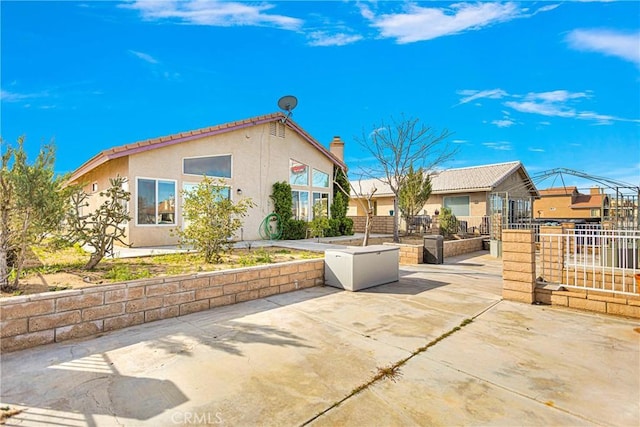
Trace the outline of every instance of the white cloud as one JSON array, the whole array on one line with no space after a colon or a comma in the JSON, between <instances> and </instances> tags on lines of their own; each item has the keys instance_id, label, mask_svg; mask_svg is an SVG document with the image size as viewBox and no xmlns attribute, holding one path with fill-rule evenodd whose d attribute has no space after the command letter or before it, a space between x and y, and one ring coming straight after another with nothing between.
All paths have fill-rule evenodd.
<instances>
[{"instance_id":1,"label":"white cloud","mask_svg":"<svg viewBox=\"0 0 640 427\"><path fill-rule=\"evenodd\" d=\"M341 46L349 44L354 43L362 39L363 37L359 35L352 35L341 33L333 34L329 34L323 31L311 32L308 36L309 40L309 46Z\"/></svg>"},{"instance_id":2,"label":"white cloud","mask_svg":"<svg viewBox=\"0 0 640 427\"><path fill-rule=\"evenodd\" d=\"M540 148L536 148L530 147L528 150L532 152L545 152L545 150Z\"/></svg>"},{"instance_id":3,"label":"white cloud","mask_svg":"<svg viewBox=\"0 0 640 427\"><path fill-rule=\"evenodd\" d=\"M485 146L486 147L494 150L503 151L511 151L512 147L510 143L508 142L486 142L481 144Z\"/></svg>"},{"instance_id":4,"label":"white cloud","mask_svg":"<svg viewBox=\"0 0 640 427\"><path fill-rule=\"evenodd\" d=\"M468 103L475 100L484 98L495 99L499 99L508 96L508 93L500 89L494 89L490 90L486 90L482 91L474 90L461 90L456 93L464 96L457 105Z\"/></svg>"},{"instance_id":5,"label":"white cloud","mask_svg":"<svg viewBox=\"0 0 640 427\"><path fill-rule=\"evenodd\" d=\"M465 144L469 141L465 140L455 139L451 141L453 142L451 143L458 144Z\"/></svg>"},{"instance_id":6,"label":"white cloud","mask_svg":"<svg viewBox=\"0 0 640 427\"><path fill-rule=\"evenodd\" d=\"M422 7L410 2L402 13L383 14L377 17L368 7L360 7L361 15L372 22L372 26L378 29L382 37L397 39L397 43L409 43L429 40L444 36L482 29L496 23L504 22L525 16L527 9L521 9L517 3L509 2L505 3L484 2L480 3L453 3L441 8L431 7Z\"/></svg>"},{"instance_id":7,"label":"white cloud","mask_svg":"<svg viewBox=\"0 0 640 427\"><path fill-rule=\"evenodd\" d=\"M491 122L493 124L497 126L498 127L503 128L512 126L515 122L511 120L507 119L502 119L504 120L495 120Z\"/></svg>"},{"instance_id":8,"label":"white cloud","mask_svg":"<svg viewBox=\"0 0 640 427\"><path fill-rule=\"evenodd\" d=\"M518 102L512 101L508 101L503 104L517 111L528 113L538 114L546 116L569 117L575 117L576 113L572 110L563 108L562 106L555 105L551 103L528 101Z\"/></svg>"},{"instance_id":9,"label":"white cloud","mask_svg":"<svg viewBox=\"0 0 640 427\"><path fill-rule=\"evenodd\" d=\"M47 93L23 93L11 92L3 90L0 90L0 100L4 102L19 102L24 100L43 97L47 96Z\"/></svg>"},{"instance_id":10,"label":"white cloud","mask_svg":"<svg viewBox=\"0 0 640 427\"><path fill-rule=\"evenodd\" d=\"M572 93L565 90L558 90L554 91L537 93L528 93L525 97L525 99L531 101L540 100L544 102L564 102L573 99L586 98L590 97L590 94L583 92Z\"/></svg>"},{"instance_id":11,"label":"white cloud","mask_svg":"<svg viewBox=\"0 0 640 427\"><path fill-rule=\"evenodd\" d=\"M221 27L244 26L267 26L290 30L298 30L304 22L300 19L282 15L268 13L275 5L264 3L250 3L219 1L203 1L199 0L177 1L163 1L139 0L121 6L139 11L144 19L151 20L175 20L179 22L194 25L217 26Z\"/></svg>"},{"instance_id":12,"label":"white cloud","mask_svg":"<svg viewBox=\"0 0 640 427\"><path fill-rule=\"evenodd\" d=\"M159 61L150 55L145 53L133 50L128 50L129 53L142 60L148 63L153 64L157 64L160 62Z\"/></svg>"},{"instance_id":13,"label":"white cloud","mask_svg":"<svg viewBox=\"0 0 640 427\"><path fill-rule=\"evenodd\" d=\"M464 96L457 105L465 104L478 99L495 99L510 98L502 102L504 106L523 113L536 114L549 117L573 118L590 121L597 125L609 125L616 121L623 122L640 123L640 119L628 119L599 113L586 110L581 112L577 107L583 100L593 98L593 93L589 91L579 92L572 92L565 90L558 90L543 92L531 92L524 95L510 94L501 89L480 90L463 89L455 93ZM490 123L500 127L509 127L517 122L511 118L509 111L503 111L504 116L502 120L495 120ZM541 121L540 125L549 125L549 121ZM483 104L477 103L475 105L479 107Z\"/></svg>"},{"instance_id":14,"label":"white cloud","mask_svg":"<svg viewBox=\"0 0 640 427\"><path fill-rule=\"evenodd\" d=\"M570 32L565 39L569 46L576 50L596 52L611 56L614 56L633 63L640 68L640 32L632 33L624 33L610 30L584 29L579 29Z\"/></svg>"}]
</instances>

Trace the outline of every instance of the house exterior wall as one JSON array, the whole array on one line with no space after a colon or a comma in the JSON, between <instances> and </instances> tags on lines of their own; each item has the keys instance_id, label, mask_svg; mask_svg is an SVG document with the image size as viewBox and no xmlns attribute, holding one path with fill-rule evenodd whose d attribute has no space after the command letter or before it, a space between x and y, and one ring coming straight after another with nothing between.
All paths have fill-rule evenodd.
<instances>
[{"instance_id":1,"label":"house exterior wall","mask_svg":"<svg viewBox=\"0 0 640 427\"><path fill-rule=\"evenodd\" d=\"M574 209L571 207L572 203L572 195L546 195L548 196L543 196L539 199L534 201L534 214L536 218L570 219L583 219L592 218L591 213L591 209Z\"/></svg>"},{"instance_id":2,"label":"house exterior wall","mask_svg":"<svg viewBox=\"0 0 640 427\"><path fill-rule=\"evenodd\" d=\"M185 183L196 184L203 180L201 176L183 174L183 159L187 157L202 157L214 155L231 155L231 178L223 179L225 185L229 186L232 200L237 201L241 198L250 198L256 206L249 209L243 221L243 226L236 239L252 240L259 239L259 227L263 219L274 210L270 196L273 183L280 181L289 182L290 158L309 166L309 186L292 186L293 190L307 190L311 201L311 191L328 193L331 201L332 189L333 163L329 158L287 126L284 137L271 135L270 123L266 123L141 152L128 156L128 160L123 160L128 166L129 191L131 192L130 213L132 220L129 224L127 236L130 244L136 247L174 245L179 241L172 231L177 226L182 228L182 198L179 194ZM175 181L177 191L175 224L162 224L158 225L138 224L137 210L138 178L144 178ZM107 180L117 168L110 164L118 161L113 160L91 172L99 183ZM311 187L311 172L314 168L329 175L329 186L325 188ZM236 190L242 189L241 196Z\"/></svg>"},{"instance_id":3,"label":"house exterior wall","mask_svg":"<svg viewBox=\"0 0 640 427\"><path fill-rule=\"evenodd\" d=\"M508 193L510 199L521 198L527 198L531 196L529 189L522 177L521 173L515 172L510 175L502 182L495 186L493 192L504 192Z\"/></svg>"}]
</instances>

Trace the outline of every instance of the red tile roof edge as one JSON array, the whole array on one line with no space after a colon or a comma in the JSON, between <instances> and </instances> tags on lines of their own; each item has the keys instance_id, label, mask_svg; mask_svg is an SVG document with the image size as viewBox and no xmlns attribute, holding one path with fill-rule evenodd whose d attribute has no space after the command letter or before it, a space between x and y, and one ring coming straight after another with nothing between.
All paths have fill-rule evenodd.
<instances>
[{"instance_id":1,"label":"red tile roof edge","mask_svg":"<svg viewBox=\"0 0 640 427\"><path fill-rule=\"evenodd\" d=\"M254 125L262 124L285 118L284 113L278 112L246 119L225 123L218 125L144 140L107 149L102 151L84 163L71 174L68 182L72 182L99 166L109 161L120 157L170 145L199 138L207 134L213 135ZM346 164L336 157L328 150L292 120L288 118L285 123L323 153L335 164L346 171Z\"/></svg>"}]
</instances>

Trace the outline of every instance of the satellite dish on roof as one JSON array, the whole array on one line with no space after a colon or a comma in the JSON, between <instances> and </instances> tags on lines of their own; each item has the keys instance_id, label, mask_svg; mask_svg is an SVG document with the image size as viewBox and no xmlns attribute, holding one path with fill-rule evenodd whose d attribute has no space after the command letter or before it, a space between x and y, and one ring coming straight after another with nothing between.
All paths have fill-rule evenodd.
<instances>
[{"instance_id":1,"label":"satellite dish on roof","mask_svg":"<svg viewBox=\"0 0 640 427\"><path fill-rule=\"evenodd\" d=\"M282 119L282 123L285 123L292 113L292 110L296 107L298 102L296 97L291 95L287 95L282 97L278 101L278 107L283 110L287 112L286 117Z\"/></svg>"}]
</instances>

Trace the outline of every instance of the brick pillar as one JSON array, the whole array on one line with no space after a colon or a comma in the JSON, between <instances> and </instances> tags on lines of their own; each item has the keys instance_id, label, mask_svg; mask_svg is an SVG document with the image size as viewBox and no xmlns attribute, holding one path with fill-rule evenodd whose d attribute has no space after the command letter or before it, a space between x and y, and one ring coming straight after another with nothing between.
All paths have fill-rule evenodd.
<instances>
[{"instance_id":1,"label":"brick pillar","mask_svg":"<svg viewBox=\"0 0 640 427\"><path fill-rule=\"evenodd\" d=\"M535 243L533 230L508 230L504 229L502 233L503 287L502 295L504 299L509 300L523 302L531 304L535 299L535 274L536 270L535 259Z\"/></svg>"},{"instance_id":2,"label":"brick pillar","mask_svg":"<svg viewBox=\"0 0 640 427\"><path fill-rule=\"evenodd\" d=\"M542 264L540 270L540 274L545 281L551 283L561 283L563 276L564 259L565 253L565 240L562 226L541 226L540 231L540 260Z\"/></svg>"},{"instance_id":3,"label":"brick pillar","mask_svg":"<svg viewBox=\"0 0 640 427\"><path fill-rule=\"evenodd\" d=\"M561 223L562 229L562 234L571 234L575 233L575 224L573 223ZM568 238L569 248L568 253L573 254L576 248L575 245L576 243L575 238L570 238L569 240ZM565 249L566 247L566 242L565 244ZM579 252L580 248L578 248Z\"/></svg>"}]
</instances>

